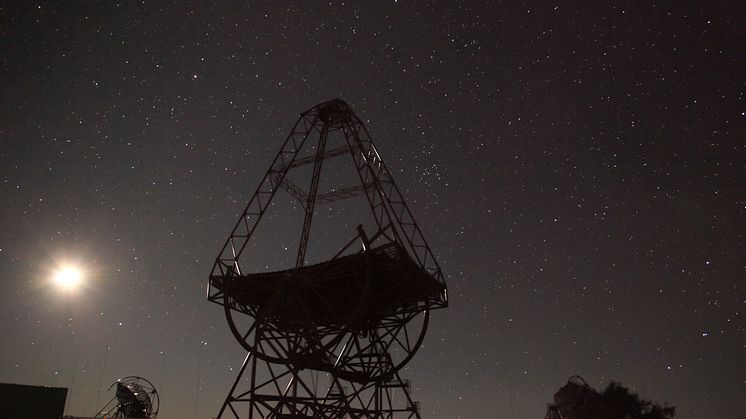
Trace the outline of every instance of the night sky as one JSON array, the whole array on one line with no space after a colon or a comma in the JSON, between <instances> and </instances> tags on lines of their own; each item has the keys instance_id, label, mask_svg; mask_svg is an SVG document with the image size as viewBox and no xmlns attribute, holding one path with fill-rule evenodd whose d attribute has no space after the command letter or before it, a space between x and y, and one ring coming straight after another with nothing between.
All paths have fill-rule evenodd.
<instances>
[{"instance_id":1,"label":"night sky","mask_svg":"<svg viewBox=\"0 0 746 419\"><path fill-rule=\"evenodd\" d=\"M600 390L613 378L652 400L677 405L677 419L742 418L746 407L746 22L742 2L550 2L278 2L208 5L204 2L17 2L0 7L0 382L71 387L69 414L91 415L113 396L104 390L119 376L142 375L154 382L162 397L161 418L215 417L245 354L229 332L221 307L206 302L206 283L215 257L300 112L332 98L345 99L366 124L443 269L449 288L450 308L435 312L422 350L404 370L425 418L542 418L554 392L576 373ZM53 270L68 263L86 270L83 288L64 293L50 283Z\"/></svg>"}]
</instances>

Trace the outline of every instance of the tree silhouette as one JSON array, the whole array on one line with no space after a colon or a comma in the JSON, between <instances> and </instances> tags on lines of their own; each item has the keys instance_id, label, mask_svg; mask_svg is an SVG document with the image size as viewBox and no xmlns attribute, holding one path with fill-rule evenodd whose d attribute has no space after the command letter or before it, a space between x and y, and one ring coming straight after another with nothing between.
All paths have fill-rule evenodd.
<instances>
[{"instance_id":1,"label":"tree silhouette","mask_svg":"<svg viewBox=\"0 0 746 419\"><path fill-rule=\"evenodd\" d=\"M568 381L554 396L555 403L549 407L545 419L673 419L675 412L675 407L666 405L661 406L648 400L641 399L640 396L617 382L611 381L604 391L600 393L591 387L579 376L573 376Z\"/></svg>"},{"instance_id":2,"label":"tree silhouette","mask_svg":"<svg viewBox=\"0 0 746 419\"><path fill-rule=\"evenodd\" d=\"M618 419L670 419L674 417L675 413L675 407L671 406L661 406L648 400L641 399L638 394L629 391L629 389L616 382L612 381L601 394L599 401L597 414L599 418Z\"/></svg>"}]
</instances>

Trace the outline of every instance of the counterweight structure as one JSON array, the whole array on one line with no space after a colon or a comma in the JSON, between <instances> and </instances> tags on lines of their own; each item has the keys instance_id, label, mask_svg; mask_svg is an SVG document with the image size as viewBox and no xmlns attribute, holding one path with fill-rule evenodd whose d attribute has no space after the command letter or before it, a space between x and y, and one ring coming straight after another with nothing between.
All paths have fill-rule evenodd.
<instances>
[{"instance_id":1,"label":"counterweight structure","mask_svg":"<svg viewBox=\"0 0 746 419\"><path fill-rule=\"evenodd\" d=\"M398 371L411 360L423 342L432 309L447 307L447 293L443 273L363 123L344 101L332 100L315 106L302 113L235 226L215 262L209 279L208 300L222 305L231 331L248 353L218 417L281 418L420 418L418 404L410 399L409 382L401 378ZM286 234L293 239L283 240L278 255L268 250L269 243ZM288 193L283 204L276 199L280 189ZM308 186L297 186L298 172Z\"/></svg>"}]
</instances>

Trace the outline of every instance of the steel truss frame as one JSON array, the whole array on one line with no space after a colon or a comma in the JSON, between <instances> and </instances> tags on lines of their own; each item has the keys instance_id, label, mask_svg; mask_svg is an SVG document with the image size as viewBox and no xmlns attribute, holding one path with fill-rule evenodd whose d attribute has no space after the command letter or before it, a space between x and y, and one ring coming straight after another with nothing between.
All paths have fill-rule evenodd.
<instances>
[{"instance_id":1,"label":"steel truss frame","mask_svg":"<svg viewBox=\"0 0 746 419\"><path fill-rule=\"evenodd\" d=\"M247 405L249 418L287 418L310 417L353 418L420 418L418 404L410 399L408 383L400 378L399 371L414 355L422 343L428 323L430 310L447 307L447 292L442 272L390 173L377 151L365 126L342 100L333 100L318 105L301 114L228 238L213 266L207 292L208 300L223 305L231 331L248 353L218 416L231 415L236 419ZM246 274L241 265L247 245L279 189L285 190L299 202L305 213L295 267L303 269L311 222L316 205L364 195L370 208L376 228L369 237L362 229L358 231L365 248L394 242L407 253L418 267L440 284L439 293L400 307L378 319L374 328L364 332L330 324L306 326L296 330L287 330L272 323L267 316L276 309L277 301L271 301L261 310L242 303L228 289ZM360 184L319 193L319 181L323 160L345 155L350 155ZM311 183L307 191L293 183L287 176L290 169L313 164ZM346 146L326 149L326 137L331 132L342 132ZM309 149L307 142L313 133L318 134L318 143L313 144L314 154L300 157L301 152ZM321 391L315 373L329 376L329 384ZM409 332L408 325L420 315L419 329ZM249 319L249 327L238 324L242 316ZM248 369L249 380L242 378ZM343 254L344 248L332 260Z\"/></svg>"},{"instance_id":2,"label":"steel truss frame","mask_svg":"<svg viewBox=\"0 0 746 419\"><path fill-rule=\"evenodd\" d=\"M255 357L249 352L246 357L229 393L220 410L217 418L268 418L285 419L289 418L382 419L420 419L419 403L412 400L410 393L410 384L408 380L402 380L397 371L384 379L362 383L349 382L341 379L333 374L321 374L314 370L301 370L291 365L268 362ZM248 369L250 373L248 380L243 378Z\"/></svg>"},{"instance_id":3,"label":"steel truss frame","mask_svg":"<svg viewBox=\"0 0 746 419\"><path fill-rule=\"evenodd\" d=\"M368 200L379 231L373 237L383 236L402 245L416 259L417 263L443 285L444 293L429 303L431 308L447 308L447 294L444 277L437 262L390 172L381 158L365 126L349 107L342 100L333 100L314 106L300 116L229 236L213 266L211 276L229 277L242 274L241 257L260 220L264 215L277 191L282 188L296 198L304 207L307 219L313 216L313 206L307 202L331 202L356 196L364 192ZM286 178L288 171L293 168L312 163L320 165L320 161L349 153L353 157L361 183L356 186L315 196L313 200L299 187ZM320 149L316 155L296 159L312 132L318 132L323 142L330 128L343 130L348 146L327 151ZM208 288L208 300L223 304L222 291L213 287L211 282ZM335 121L323 120L323 110L331 108L344 115L344 119ZM299 253L305 252L306 242L300 244Z\"/></svg>"}]
</instances>

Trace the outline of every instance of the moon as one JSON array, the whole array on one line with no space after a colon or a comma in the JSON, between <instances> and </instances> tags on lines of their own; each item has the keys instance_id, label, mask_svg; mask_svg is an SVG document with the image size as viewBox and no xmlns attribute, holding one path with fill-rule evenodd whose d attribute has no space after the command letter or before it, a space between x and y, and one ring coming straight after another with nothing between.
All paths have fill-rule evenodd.
<instances>
[{"instance_id":1,"label":"moon","mask_svg":"<svg viewBox=\"0 0 746 419\"><path fill-rule=\"evenodd\" d=\"M61 288L70 290L75 289L81 284L83 278L83 274L80 268L73 266L63 266L56 271L53 276L53 281Z\"/></svg>"}]
</instances>

